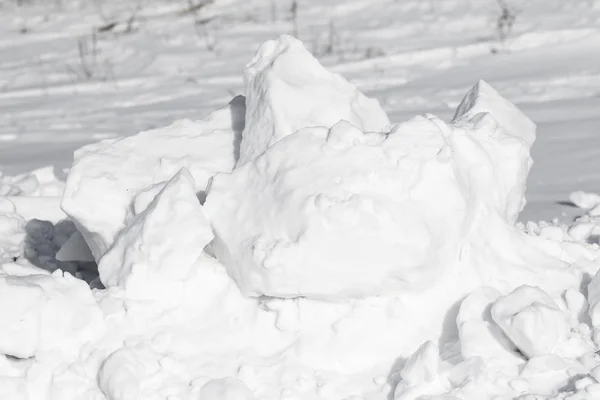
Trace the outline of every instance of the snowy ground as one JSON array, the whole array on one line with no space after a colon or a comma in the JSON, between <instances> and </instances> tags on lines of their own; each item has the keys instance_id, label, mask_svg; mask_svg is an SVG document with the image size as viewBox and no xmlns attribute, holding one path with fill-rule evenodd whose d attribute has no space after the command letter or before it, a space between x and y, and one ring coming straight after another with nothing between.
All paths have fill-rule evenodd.
<instances>
[{"instance_id":1,"label":"snowy ground","mask_svg":"<svg viewBox=\"0 0 600 400\"><path fill-rule=\"evenodd\" d=\"M0 197L0 229L0 311L12 329L0 338L0 396L18 399L205 399L411 399L435 395L466 399L590 399L600 395L600 274L593 278L599 265L600 197L574 191L599 192L600 104L600 2L596 0L552 0L506 1L516 20L503 41L497 27L501 11L496 0L299 0L295 22L287 0L218 0L190 11L191 1L32 1L18 7L13 0L0 0ZM243 93L259 93L268 80L246 88L241 73L261 43L285 33L295 33L326 68L355 83L361 92L378 100L394 125L429 112L449 123L464 94L482 78L537 123L537 139L530 152L534 163L527 180L527 205L518 218L522 222L559 219L553 223L514 225L527 164L522 141L517 146L489 121L467 120L449 126L430 117L404 124L417 149L408 164L434 166L427 152L432 123L449 135L454 159L456 169L423 174L424 187L414 190L385 184L413 179L400 165L386 164L371 148L385 148L386 157L402 153L403 145L360 133L346 126L292 136L257 162L250 156L230 174L219 175L205 192L207 180L218 171L230 172L239 154L238 101L203 122L183 122L122 144L95 146L73 169L62 205L76 223L65 220L59 205L75 150L84 145L166 126L179 119L199 120ZM265 114L279 106L286 116L274 133L323 117L303 114L312 105L290 97L266 107L266 100L250 102ZM389 131L387 117L362 103L345 116L363 131ZM466 153L461 132L492 132L493 141ZM297 199L311 199L313 186L325 193L308 212ZM70 238L75 260L57 260L57 252ZM266 133L272 121L253 120L251 134ZM403 203L397 216L377 194ZM515 135L527 144L528 124L519 124ZM391 212L390 225L379 225L377 212ZM468 163L495 167L478 176ZM355 159L343 151L349 143L359 148ZM504 114L499 110L489 110L505 129ZM359 230L345 227L358 214ZM320 153L322 139L336 150ZM454 239L463 244L455 261ZM302 84L290 91L301 98ZM424 196L446 188L442 196ZM344 199L345 190L359 195ZM371 262L368 278L362 268Z\"/></svg>"}]
</instances>

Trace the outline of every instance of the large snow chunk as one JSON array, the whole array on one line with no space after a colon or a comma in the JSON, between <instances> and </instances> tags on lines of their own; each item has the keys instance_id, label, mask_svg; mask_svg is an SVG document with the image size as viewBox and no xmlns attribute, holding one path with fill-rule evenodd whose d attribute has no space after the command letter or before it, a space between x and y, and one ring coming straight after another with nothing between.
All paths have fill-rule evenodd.
<instances>
[{"instance_id":1,"label":"large snow chunk","mask_svg":"<svg viewBox=\"0 0 600 400\"><path fill-rule=\"evenodd\" d=\"M523 140L528 146L532 146L535 140L536 130L536 125L512 103L500 95L497 91L484 81L480 80L467 94L457 108L454 121L465 118L470 119L481 113L491 113L497 122L507 130L511 134Z\"/></svg>"},{"instance_id":2,"label":"large snow chunk","mask_svg":"<svg viewBox=\"0 0 600 400\"><path fill-rule=\"evenodd\" d=\"M559 344L567 337L570 331L570 326L566 316L546 292L537 287L525 285L519 287L509 294L497 300L492 307L491 314L493 319L524 355L530 358L554 353Z\"/></svg>"},{"instance_id":3,"label":"large snow chunk","mask_svg":"<svg viewBox=\"0 0 600 400\"><path fill-rule=\"evenodd\" d=\"M116 140L112 139L83 147L75 153L75 161L67 180L62 208L74 221L88 244L97 262L108 249L118 232L124 228L133 200L139 192L152 185L169 179L180 169L184 167L190 171L196 182L195 190L202 196L209 178L219 171L230 171L235 163L243 122L244 104L243 97L238 97L226 107L216 111L202 121L194 122L186 120L177 122L168 127L140 133L134 136Z\"/></svg>"},{"instance_id":4,"label":"large snow chunk","mask_svg":"<svg viewBox=\"0 0 600 400\"><path fill-rule=\"evenodd\" d=\"M390 121L377 100L368 98L358 91L355 85L347 81L339 75L330 73L306 50L301 42L291 36L283 35L279 39L266 41L259 48L254 58L246 67L244 73L246 89L246 125L242 138L239 165L243 165L264 152L270 145L302 128L318 126L331 127L342 119L348 121L364 131L380 132L389 129Z\"/></svg>"},{"instance_id":5,"label":"large snow chunk","mask_svg":"<svg viewBox=\"0 0 600 400\"><path fill-rule=\"evenodd\" d=\"M3 326L3 331L0 335L0 353L6 354L21 358L27 358L46 351L58 351L66 358L77 354L82 345L97 338L104 333L103 315L86 283L67 274L58 271L51 275L0 276L0 316Z\"/></svg>"},{"instance_id":6,"label":"large snow chunk","mask_svg":"<svg viewBox=\"0 0 600 400\"><path fill-rule=\"evenodd\" d=\"M212 231L195 193L195 184L192 176L187 170L183 169L163 186L156 196L146 205L140 207L138 198L133 202L142 209L122 232L117 237L114 244L101 260L99 267L100 279L106 287L117 286L125 288L131 297L146 299L155 298L158 293L174 290L178 295L182 283L189 275L195 263L201 255L204 248L213 238Z\"/></svg>"},{"instance_id":7,"label":"large snow chunk","mask_svg":"<svg viewBox=\"0 0 600 400\"><path fill-rule=\"evenodd\" d=\"M436 124L426 118L416 118L395 128L391 134L366 134L344 120L331 128L312 128L301 130L271 146L262 156L229 174L218 174L210 183L205 207L216 236L211 249L226 266L245 294L258 296L262 294L281 297L309 296L314 297L357 297L426 284L435 277L437 266L456 256L467 211L467 205L456 180L452 163L437 156L446 143Z\"/></svg>"}]
</instances>

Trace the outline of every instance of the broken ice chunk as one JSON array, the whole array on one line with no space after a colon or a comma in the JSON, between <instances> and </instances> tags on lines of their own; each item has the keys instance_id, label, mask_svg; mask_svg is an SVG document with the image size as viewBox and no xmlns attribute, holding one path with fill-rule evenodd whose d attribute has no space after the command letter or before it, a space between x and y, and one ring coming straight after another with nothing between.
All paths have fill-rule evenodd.
<instances>
[{"instance_id":1,"label":"broken ice chunk","mask_svg":"<svg viewBox=\"0 0 600 400\"><path fill-rule=\"evenodd\" d=\"M516 348L500 328L492 319L490 311L492 304L502 295L497 290L489 287L484 287L473 292L462 302L457 319L461 349L464 360L471 357L481 357L485 362L502 361L521 361L516 352Z\"/></svg>"}]
</instances>

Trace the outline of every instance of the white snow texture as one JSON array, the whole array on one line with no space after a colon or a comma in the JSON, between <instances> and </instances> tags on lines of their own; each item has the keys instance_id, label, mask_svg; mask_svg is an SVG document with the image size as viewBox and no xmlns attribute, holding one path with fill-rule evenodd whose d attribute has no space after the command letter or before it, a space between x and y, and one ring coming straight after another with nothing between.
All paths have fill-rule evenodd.
<instances>
[{"instance_id":1,"label":"white snow texture","mask_svg":"<svg viewBox=\"0 0 600 400\"><path fill-rule=\"evenodd\" d=\"M244 72L246 93L201 121L179 121L168 127L86 146L77 152L64 189L62 208L79 229L68 239L61 237L60 260L96 261L104 289L96 289L60 270L49 272L17 262L26 227L17 201L0 198L0 316L5 327L0 339L0 361L0 398L124 400L383 399L456 398L460 399L535 398L561 393L568 388L588 394L600 389L600 277L597 270L598 247L585 242L600 223L593 211L599 202L597 198L580 192L572 200L591 211L573 227L515 223L525 204L525 188L535 136L534 122L482 80L467 93L449 124L432 115L419 116L393 126L377 101L366 97L339 75L327 72L298 40L284 36L262 44ZM10 197L28 190L27 178L9 179ZM37 233L52 232L53 225L37 221Z\"/></svg>"}]
</instances>

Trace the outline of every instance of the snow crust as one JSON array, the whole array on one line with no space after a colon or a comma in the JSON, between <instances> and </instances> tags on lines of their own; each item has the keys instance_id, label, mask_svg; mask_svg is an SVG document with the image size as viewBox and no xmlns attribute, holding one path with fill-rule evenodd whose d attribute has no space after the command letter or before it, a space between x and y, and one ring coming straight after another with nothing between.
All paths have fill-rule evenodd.
<instances>
[{"instance_id":1,"label":"snow crust","mask_svg":"<svg viewBox=\"0 0 600 400\"><path fill-rule=\"evenodd\" d=\"M296 40L284 37L264 43L246 70L246 94L199 122L185 121L127 138L106 141L79 149L67 180L61 205L75 225L24 218L10 196L0 198L0 317L7 328L0 336L0 397L12 399L110 400L391 399L447 398L468 399L520 398L589 399L600 393L600 249L593 236L600 228L595 196L575 194L572 201L587 210L574 224L540 223L515 224L522 207L536 129L530 119L483 81L468 92L449 124L429 114L392 126L376 102L366 98L340 76L328 74ZM76 260L97 267L97 278L85 275Z\"/></svg>"}]
</instances>

